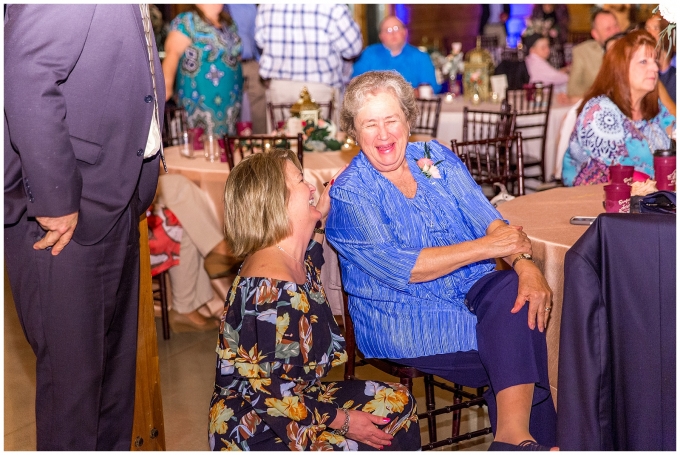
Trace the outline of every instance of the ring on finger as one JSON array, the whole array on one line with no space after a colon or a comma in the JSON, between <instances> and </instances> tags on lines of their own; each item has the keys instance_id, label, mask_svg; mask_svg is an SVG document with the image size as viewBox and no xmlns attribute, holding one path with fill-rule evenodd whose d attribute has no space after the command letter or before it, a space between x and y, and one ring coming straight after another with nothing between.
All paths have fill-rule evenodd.
<instances>
[{"instance_id":1,"label":"ring on finger","mask_svg":"<svg viewBox=\"0 0 680 455\"><path fill-rule=\"evenodd\" d=\"M551 310L551 307L545 307L545 311L548 312L552 311Z\"/></svg>"}]
</instances>

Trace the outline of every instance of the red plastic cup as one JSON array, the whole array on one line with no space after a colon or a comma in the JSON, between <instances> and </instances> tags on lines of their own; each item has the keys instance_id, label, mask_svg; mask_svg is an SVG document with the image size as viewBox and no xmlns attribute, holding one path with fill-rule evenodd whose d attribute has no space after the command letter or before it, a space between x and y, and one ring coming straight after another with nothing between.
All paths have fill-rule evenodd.
<instances>
[{"instance_id":1,"label":"red plastic cup","mask_svg":"<svg viewBox=\"0 0 680 455\"><path fill-rule=\"evenodd\" d=\"M607 213L630 213L631 186L625 183L612 183L604 186L605 196L604 206Z\"/></svg>"},{"instance_id":2,"label":"red plastic cup","mask_svg":"<svg viewBox=\"0 0 680 455\"><path fill-rule=\"evenodd\" d=\"M633 180L634 170L634 166L624 165L613 165L609 167L609 183L624 183L632 186Z\"/></svg>"},{"instance_id":3,"label":"red plastic cup","mask_svg":"<svg viewBox=\"0 0 680 455\"><path fill-rule=\"evenodd\" d=\"M204 131L204 129L200 127L197 127L192 129L190 134L192 135L193 139L193 146L194 150L202 150L204 149L202 136Z\"/></svg>"},{"instance_id":4,"label":"red plastic cup","mask_svg":"<svg viewBox=\"0 0 680 455\"><path fill-rule=\"evenodd\" d=\"M675 191L676 185L676 156L670 154L670 151L656 151L654 158L654 167L657 190L662 190Z\"/></svg>"}]
</instances>

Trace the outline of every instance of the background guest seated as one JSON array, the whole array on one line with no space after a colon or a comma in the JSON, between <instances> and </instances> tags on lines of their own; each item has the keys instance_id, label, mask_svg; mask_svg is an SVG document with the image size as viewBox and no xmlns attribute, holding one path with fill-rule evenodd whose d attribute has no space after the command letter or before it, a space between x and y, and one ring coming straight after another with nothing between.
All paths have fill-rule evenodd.
<instances>
[{"instance_id":1,"label":"background guest seated","mask_svg":"<svg viewBox=\"0 0 680 455\"><path fill-rule=\"evenodd\" d=\"M621 31L616 18L611 12L598 9L593 15L591 22L591 35L593 39L585 41L575 46L572 51L572 62L568 84L567 93L571 101L575 102L585 94L591 87L596 77L601 66L604 53L604 43L610 37Z\"/></svg>"},{"instance_id":2,"label":"background guest seated","mask_svg":"<svg viewBox=\"0 0 680 455\"><path fill-rule=\"evenodd\" d=\"M407 43L408 32L405 25L395 16L388 16L381 22L379 36L381 43L368 46L362 53L354 66L353 77L360 75L368 71L379 70L395 70L400 74L415 88L422 84L431 85L435 94L441 93L441 85L437 83L434 66L428 54Z\"/></svg>"},{"instance_id":3,"label":"background guest seated","mask_svg":"<svg viewBox=\"0 0 680 455\"><path fill-rule=\"evenodd\" d=\"M173 308L170 312L170 325L174 332L215 330L217 326L216 321L204 318L198 311L216 296L210 280L225 277L230 274L233 266L239 262L230 253L224 238L222 230L205 196L197 186L184 176L177 174L162 174L159 179L153 214L162 209L162 214L149 216L150 244L152 255L152 272L168 270L171 283ZM210 314L209 309L204 309L203 313Z\"/></svg>"},{"instance_id":4,"label":"background guest seated","mask_svg":"<svg viewBox=\"0 0 680 455\"><path fill-rule=\"evenodd\" d=\"M349 305L360 350L368 357L386 358L473 388L490 385L485 394L495 438L490 450L546 450L555 444L556 415L548 381L546 342L544 332L551 304L551 291L531 256L531 243L520 227L507 225L482 192L461 161L450 150L435 141L408 143L409 131L419 114L412 88L402 77L392 71L369 72L354 79L348 87L341 113L341 128L356 139L362 150L334 183L330 193L332 206L327 223L327 237L339 254L344 289L349 295ZM495 271L495 258L505 258L515 270Z\"/></svg>"},{"instance_id":5,"label":"background guest seated","mask_svg":"<svg viewBox=\"0 0 680 455\"><path fill-rule=\"evenodd\" d=\"M325 221L330 206L327 188L313 206L315 187L304 180L301 165L291 150L274 149L248 156L231 171L225 187L225 224L228 243L236 254L246 256L241 269L234 281L225 305L217 348L217 369L210 411L209 442L212 450L368 450L372 449L415 450L420 447L420 432L417 420L415 402L404 385L369 381L320 382L330 369L347 361L345 343L336 324L321 283L323 229L314 226Z\"/></svg>"},{"instance_id":6,"label":"background guest seated","mask_svg":"<svg viewBox=\"0 0 680 455\"><path fill-rule=\"evenodd\" d=\"M652 150L669 148L671 127L676 118L659 102L658 87L658 73L656 41L647 31L639 30L630 33L617 40L606 56L593 86L583 99L563 163L562 179L565 186L606 183L609 177L608 167L617 164L634 166L636 171L635 180L645 180L654 177Z\"/></svg>"},{"instance_id":7,"label":"background guest seated","mask_svg":"<svg viewBox=\"0 0 680 455\"><path fill-rule=\"evenodd\" d=\"M674 117L676 114L676 108L675 101L673 100L663 84L664 83L659 83L657 86L659 94L659 100ZM605 52L609 52L611 48L613 48L614 43L620 38L626 35L624 31L612 36L605 43ZM576 104L580 105L581 101L580 98ZM661 73L660 74L659 82L662 82ZM663 49L660 48L660 52L664 52Z\"/></svg>"},{"instance_id":8,"label":"background guest seated","mask_svg":"<svg viewBox=\"0 0 680 455\"><path fill-rule=\"evenodd\" d=\"M536 33L521 37L524 46L529 52L524 60L530 77L529 83L541 82L554 85L553 89L555 93L564 93L569 79L567 67L560 70L553 68L548 61L550 54L550 44L548 38Z\"/></svg>"}]
</instances>

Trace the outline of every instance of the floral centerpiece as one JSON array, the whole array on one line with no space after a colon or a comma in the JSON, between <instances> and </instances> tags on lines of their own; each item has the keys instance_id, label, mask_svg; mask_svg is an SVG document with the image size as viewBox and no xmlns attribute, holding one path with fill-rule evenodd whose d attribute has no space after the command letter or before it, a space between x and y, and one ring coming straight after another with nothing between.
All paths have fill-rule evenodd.
<instances>
[{"instance_id":1,"label":"floral centerpiece","mask_svg":"<svg viewBox=\"0 0 680 455\"><path fill-rule=\"evenodd\" d=\"M457 91L455 88L459 89L456 82L458 75L463 73L464 69L462 46L461 42L454 42L451 46L451 53L445 56L438 52L435 52L431 54L432 61L435 67L435 71L438 83L441 84L448 80L449 86L449 92L453 92Z\"/></svg>"},{"instance_id":2,"label":"floral centerpiece","mask_svg":"<svg viewBox=\"0 0 680 455\"><path fill-rule=\"evenodd\" d=\"M680 8L676 2L672 4L667 2L667 3L660 4L652 11L655 13L660 12L661 16L669 22L667 28L661 31L659 39L666 38L672 46L668 46L668 52L671 52L671 48L676 42L675 32L676 28L676 22Z\"/></svg>"},{"instance_id":3,"label":"floral centerpiece","mask_svg":"<svg viewBox=\"0 0 680 455\"><path fill-rule=\"evenodd\" d=\"M475 104L480 103L480 80L481 76L480 71L475 71L467 74L467 79L468 84L472 90L471 100Z\"/></svg>"},{"instance_id":4,"label":"floral centerpiece","mask_svg":"<svg viewBox=\"0 0 680 455\"><path fill-rule=\"evenodd\" d=\"M303 133L303 148L307 151L336 151L341 149L342 143L336 139L337 127L330 121L325 119L321 119L316 123L310 120L302 120L296 117L290 117L282 129L276 131L276 134L290 136L294 136L301 132Z\"/></svg>"},{"instance_id":5,"label":"floral centerpiece","mask_svg":"<svg viewBox=\"0 0 680 455\"><path fill-rule=\"evenodd\" d=\"M494 71L493 59L490 53L481 47L481 36L477 36L477 46L466 54L464 63L463 86L463 91L465 98L470 100L474 103L488 100L490 93L490 77Z\"/></svg>"}]
</instances>

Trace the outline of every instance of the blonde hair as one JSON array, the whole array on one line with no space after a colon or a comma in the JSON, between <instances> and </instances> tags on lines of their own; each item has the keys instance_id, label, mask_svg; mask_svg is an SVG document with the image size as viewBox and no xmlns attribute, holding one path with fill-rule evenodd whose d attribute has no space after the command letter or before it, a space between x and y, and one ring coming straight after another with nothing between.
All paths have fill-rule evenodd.
<instances>
[{"instance_id":1,"label":"blonde hair","mask_svg":"<svg viewBox=\"0 0 680 455\"><path fill-rule=\"evenodd\" d=\"M241 257L273 245L292 233L287 211L289 192L286 184L285 161L290 161L302 172L302 167L294 151L278 148L274 148L270 150L248 156L232 169L226 181L224 195L224 220L226 241L235 257Z\"/></svg>"},{"instance_id":2,"label":"blonde hair","mask_svg":"<svg viewBox=\"0 0 680 455\"><path fill-rule=\"evenodd\" d=\"M346 90L340 116L340 125L342 130L356 140L356 132L354 120L360 108L364 106L368 95L376 95L381 92L388 92L393 94L397 99L409 125L413 128L420 113L415 100L414 89L397 71L369 71L351 80Z\"/></svg>"}]
</instances>

